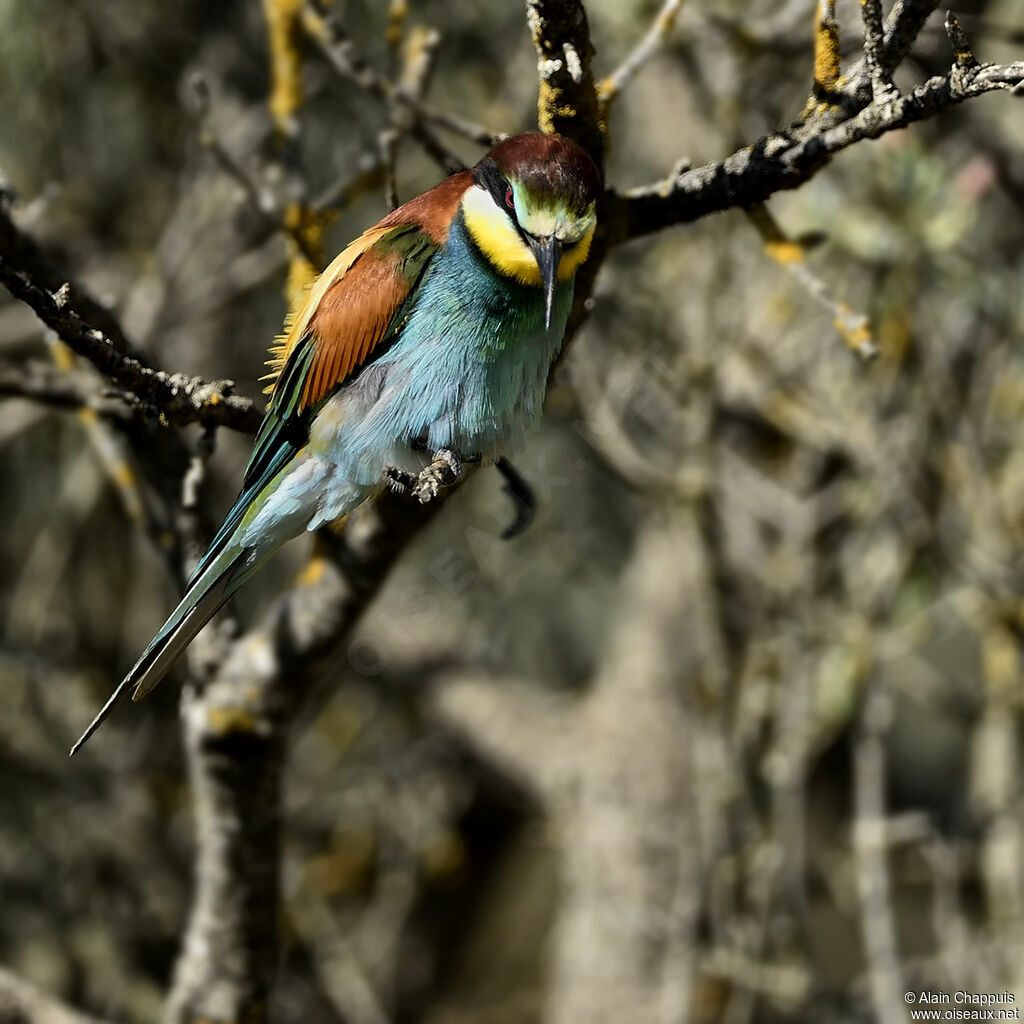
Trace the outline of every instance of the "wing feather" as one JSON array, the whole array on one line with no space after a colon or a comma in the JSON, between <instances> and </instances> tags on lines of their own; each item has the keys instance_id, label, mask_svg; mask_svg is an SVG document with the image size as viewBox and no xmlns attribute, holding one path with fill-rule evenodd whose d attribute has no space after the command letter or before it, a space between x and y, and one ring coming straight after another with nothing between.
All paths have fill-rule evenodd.
<instances>
[{"instance_id":1,"label":"wing feather","mask_svg":"<svg viewBox=\"0 0 1024 1024\"><path fill-rule=\"evenodd\" d=\"M460 172L397 209L342 251L312 286L297 315L288 322L286 332L271 349L268 406L244 477L243 492L265 477L269 466L280 464L282 448L298 451L307 441L309 422L319 405L385 348L402 327L430 261L444 242L465 190L473 183L470 172Z\"/></svg>"}]
</instances>

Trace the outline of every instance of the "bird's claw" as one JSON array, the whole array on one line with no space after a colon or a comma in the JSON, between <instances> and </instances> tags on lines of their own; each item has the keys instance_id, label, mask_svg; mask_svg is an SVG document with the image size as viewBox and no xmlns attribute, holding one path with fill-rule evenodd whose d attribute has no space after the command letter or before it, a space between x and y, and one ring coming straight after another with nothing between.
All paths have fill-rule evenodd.
<instances>
[{"instance_id":1,"label":"bird's claw","mask_svg":"<svg viewBox=\"0 0 1024 1024\"><path fill-rule=\"evenodd\" d=\"M391 489L398 493L404 493L412 489L416 484L418 479L417 475L395 466L388 465L384 467L382 474L385 481Z\"/></svg>"},{"instance_id":2,"label":"bird's claw","mask_svg":"<svg viewBox=\"0 0 1024 1024\"><path fill-rule=\"evenodd\" d=\"M431 463L416 478L411 490L413 497L424 505L436 497L440 489L454 483L462 473L462 463L458 456L449 449L440 449L434 453Z\"/></svg>"}]
</instances>

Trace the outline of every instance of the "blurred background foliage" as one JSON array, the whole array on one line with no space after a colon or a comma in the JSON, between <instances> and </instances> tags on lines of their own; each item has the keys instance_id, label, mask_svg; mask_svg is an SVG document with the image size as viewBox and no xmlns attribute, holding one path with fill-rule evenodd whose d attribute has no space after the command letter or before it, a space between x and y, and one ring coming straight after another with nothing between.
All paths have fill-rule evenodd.
<instances>
[{"instance_id":1,"label":"blurred background foliage","mask_svg":"<svg viewBox=\"0 0 1024 1024\"><path fill-rule=\"evenodd\" d=\"M549 953L566 886L565 851L576 839L553 802L499 756L459 702L509 679L553 699L581 700L601 673L633 592L622 582L646 524L691 517L699 538L659 566L668 582L705 563L704 586L676 627L687 654L671 677L692 725L677 741L693 772L678 799L698 823L687 844L703 894L693 941L693 1021L869 1020L878 970L897 971L908 986L1024 990L1024 834L1020 817L1022 430L1024 131L1018 100L980 98L939 119L844 153L805 187L769 203L790 238L821 237L806 259L833 299L868 317L880 357L865 364L844 345L829 310L768 253L748 219L736 210L614 251L600 276L591 314L556 376L544 425L516 461L540 499L536 523L512 543L498 538L511 512L493 471L474 478L409 550L297 728L287 781L284 959L276 997L283 1020L537 1022L559 966ZM72 764L65 750L173 602L174 587L139 519L140 492L121 452L81 416L10 398L0 404L0 623L0 962L49 991L112 1020L157 1017L189 905L192 839L173 684L118 715ZM245 163L270 149L265 13L253 0L162 4L146 0L0 0L0 168L18 194L17 221L116 312L131 337L162 367L230 379L251 396L284 313L285 245L200 143L191 80L200 72L211 89L214 132ZM623 188L661 178L681 156L706 163L796 117L810 88L811 3L688 2L670 44L636 80L611 113L609 179ZM410 0L408 19L443 33L431 101L503 132L528 129L535 120L536 64L520 5L493 0ZM344 179L375 151L384 112L309 53L300 155L314 193ZM615 68L656 13L651 0L589 0L599 68ZM1020 8L1011 0L963 4L978 55L993 62L1019 56ZM28 308L0 296L0 356L44 360L52 346ZM375 67L389 68L386 3L340 0L339 16ZM214 518L232 501L250 439L220 431L206 498ZM308 548L294 543L240 598L248 622L301 566ZM903 86L948 67L948 43L933 18L900 74ZM342 209L328 232L331 253L386 211L376 187ZM870 924L880 852L897 960L880 965ZM438 169L407 143L398 160L401 199L436 181ZM514 736L522 759L542 762L558 753L504 717L489 726ZM839 4L846 57L859 49L858 5ZM604 758L601 737L580 730L578 754ZM455 667L475 680L449 699L445 682ZM470 143L450 140L467 162L478 157Z\"/></svg>"}]
</instances>

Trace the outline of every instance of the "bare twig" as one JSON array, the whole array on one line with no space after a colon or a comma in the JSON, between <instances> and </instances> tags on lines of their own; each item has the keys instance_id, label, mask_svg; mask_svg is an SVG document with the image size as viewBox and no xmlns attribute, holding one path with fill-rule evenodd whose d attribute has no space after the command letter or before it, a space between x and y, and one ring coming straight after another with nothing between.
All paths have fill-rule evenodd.
<instances>
[{"instance_id":1,"label":"bare twig","mask_svg":"<svg viewBox=\"0 0 1024 1024\"><path fill-rule=\"evenodd\" d=\"M308 1L303 10L303 27L338 74L381 99L407 105L423 123L422 129L432 136L427 126L448 130L480 145L491 147L504 136L456 115L436 109L412 94L400 88L388 78L377 73L359 52L336 18L330 16L317 4Z\"/></svg>"},{"instance_id":2,"label":"bare twig","mask_svg":"<svg viewBox=\"0 0 1024 1024\"><path fill-rule=\"evenodd\" d=\"M614 101L632 79L666 42L674 27L679 13L685 0L665 0L657 16L643 37L618 68L598 84L598 98L602 108L602 116L606 116L608 110Z\"/></svg>"},{"instance_id":3,"label":"bare twig","mask_svg":"<svg viewBox=\"0 0 1024 1024\"><path fill-rule=\"evenodd\" d=\"M395 94L410 97L416 101L421 99L429 85L441 36L435 29L417 28L410 32L405 46ZM413 109L407 104L391 103L390 108L390 126L380 133L380 147L385 170L385 200L389 210L395 209L399 203L397 187L397 151L402 138L410 134L419 121ZM432 133L426 132L420 136L429 152L446 168L451 166L452 158Z\"/></svg>"},{"instance_id":4,"label":"bare twig","mask_svg":"<svg viewBox=\"0 0 1024 1024\"><path fill-rule=\"evenodd\" d=\"M189 80L194 106L194 113L197 123L200 144L211 153L222 170L239 184L255 210L277 226L281 226L281 211L277 199L272 190L239 162L223 143L212 124L212 104L209 84L203 74L196 72Z\"/></svg>"},{"instance_id":5,"label":"bare twig","mask_svg":"<svg viewBox=\"0 0 1024 1024\"><path fill-rule=\"evenodd\" d=\"M807 263L805 249L799 242L789 238L764 204L759 202L747 209L747 215L763 239L765 252L777 263L786 269L817 302L832 314L835 327L849 347L864 359L873 359L878 353L866 317L856 313L844 302L834 297L825 283L811 269Z\"/></svg>"}]
</instances>

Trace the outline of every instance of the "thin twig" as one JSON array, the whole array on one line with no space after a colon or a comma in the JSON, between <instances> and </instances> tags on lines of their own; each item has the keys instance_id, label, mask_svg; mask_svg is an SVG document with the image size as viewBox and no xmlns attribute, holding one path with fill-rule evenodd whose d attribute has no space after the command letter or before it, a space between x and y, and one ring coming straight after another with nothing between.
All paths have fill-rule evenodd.
<instances>
[{"instance_id":1,"label":"thin twig","mask_svg":"<svg viewBox=\"0 0 1024 1024\"><path fill-rule=\"evenodd\" d=\"M866 316L856 313L846 304L832 295L826 283L813 272L807 262L805 248L785 233L764 203L758 203L748 208L746 214L761 236L766 254L790 273L815 300L832 315L834 325L848 346L866 361L874 358L878 353Z\"/></svg>"},{"instance_id":2,"label":"thin twig","mask_svg":"<svg viewBox=\"0 0 1024 1024\"><path fill-rule=\"evenodd\" d=\"M240 185L253 208L278 227L282 226L282 212L274 192L239 162L223 143L212 122L212 102L209 84L202 73L196 72L190 78L191 94L194 101L193 112L196 120L200 144L211 153L222 170Z\"/></svg>"},{"instance_id":3,"label":"thin twig","mask_svg":"<svg viewBox=\"0 0 1024 1024\"><path fill-rule=\"evenodd\" d=\"M881 4L881 0L861 0L862 19L864 24L864 47L865 59L871 80L873 96L876 102L893 94L895 90L891 74L884 63L884 47L885 37Z\"/></svg>"},{"instance_id":4,"label":"thin twig","mask_svg":"<svg viewBox=\"0 0 1024 1024\"><path fill-rule=\"evenodd\" d=\"M969 41L955 13L948 11L944 25L954 56L956 66L962 70L968 71L976 69L979 65Z\"/></svg>"},{"instance_id":5,"label":"thin twig","mask_svg":"<svg viewBox=\"0 0 1024 1024\"><path fill-rule=\"evenodd\" d=\"M53 367L42 363L32 362L16 365L0 361L0 397L26 398L57 409L77 411L83 409L95 411L99 415L123 419L127 414L124 404L115 400L112 396L106 400L93 388L88 387L80 378L59 372Z\"/></svg>"},{"instance_id":6,"label":"thin twig","mask_svg":"<svg viewBox=\"0 0 1024 1024\"><path fill-rule=\"evenodd\" d=\"M617 68L597 85L598 96L604 116L613 102L635 76L665 44L675 25L679 13L685 0L664 0L663 6L648 30L637 45Z\"/></svg>"},{"instance_id":7,"label":"thin twig","mask_svg":"<svg viewBox=\"0 0 1024 1024\"><path fill-rule=\"evenodd\" d=\"M327 14L318 4L308 2L303 9L303 27L338 74L378 98L407 105L422 122L460 135L479 145L490 147L505 137L459 116L439 110L399 88L391 80L376 72L359 52L336 18Z\"/></svg>"}]
</instances>

